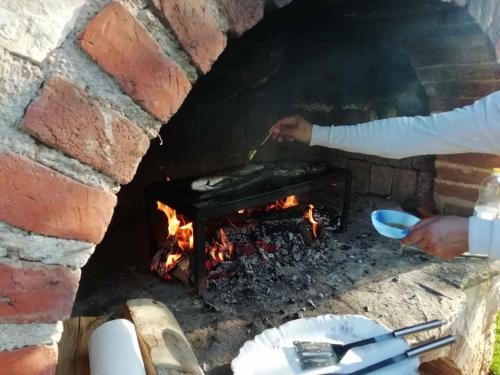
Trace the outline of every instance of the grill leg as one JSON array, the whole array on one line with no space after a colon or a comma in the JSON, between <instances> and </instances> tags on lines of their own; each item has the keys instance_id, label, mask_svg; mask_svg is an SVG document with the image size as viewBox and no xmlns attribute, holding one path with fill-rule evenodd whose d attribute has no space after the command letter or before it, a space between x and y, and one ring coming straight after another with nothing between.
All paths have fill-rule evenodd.
<instances>
[{"instance_id":1,"label":"grill leg","mask_svg":"<svg viewBox=\"0 0 500 375\"><path fill-rule=\"evenodd\" d=\"M201 293L204 286L206 277L205 262L206 258L205 249L205 239L204 230L206 221L201 219L196 218L193 223L194 237L194 250L191 254L192 256L190 260L191 265L194 278L194 285L198 293Z\"/></svg>"},{"instance_id":2,"label":"grill leg","mask_svg":"<svg viewBox=\"0 0 500 375\"><path fill-rule=\"evenodd\" d=\"M344 194L344 198L342 211L341 224L341 232L345 232L347 230L349 210L351 198L352 178L352 173L348 172L345 178Z\"/></svg>"}]
</instances>

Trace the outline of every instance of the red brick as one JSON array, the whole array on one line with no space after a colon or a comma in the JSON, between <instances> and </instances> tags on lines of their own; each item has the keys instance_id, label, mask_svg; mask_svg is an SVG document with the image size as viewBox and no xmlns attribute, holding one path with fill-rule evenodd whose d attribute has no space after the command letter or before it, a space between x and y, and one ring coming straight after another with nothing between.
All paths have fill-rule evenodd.
<instances>
[{"instance_id":1,"label":"red brick","mask_svg":"<svg viewBox=\"0 0 500 375\"><path fill-rule=\"evenodd\" d=\"M46 83L40 97L33 102L28 109L23 122L24 128L42 142L94 167L98 170L112 177L122 184L129 182L133 177L140 161L149 146L149 140L142 130L126 119L118 115L105 119L97 106L87 96L84 91L74 86L68 81L58 78L50 80Z\"/></svg>"},{"instance_id":2,"label":"red brick","mask_svg":"<svg viewBox=\"0 0 500 375\"><path fill-rule=\"evenodd\" d=\"M256 25L264 16L264 0L217 0L220 9L223 15L228 22L229 26L229 33L238 37L246 31Z\"/></svg>"},{"instance_id":3,"label":"red brick","mask_svg":"<svg viewBox=\"0 0 500 375\"><path fill-rule=\"evenodd\" d=\"M495 62L489 62L491 63L477 64L473 64L469 65L465 64L457 65L453 64L447 65L429 66L416 69L417 76L420 81L427 82L460 81L477 81L500 80L500 66Z\"/></svg>"},{"instance_id":4,"label":"red brick","mask_svg":"<svg viewBox=\"0 0 500 375\"><path fill-rule=\"evenodd\" d=\"M476 202L478 194L478 189L472 188L456 185L448 184L440 182L436 182L435 189L436 193L444 197L453 197L472 202Z\"/></svg>"},{"instance_id":5,"label":"red brick","mask_svg":"<svg viewBox=\"0 0 500 375\"><path fill-rule=\"evenodd\" d=\"M227 41L225 34L219 29L213 15L209 10L204 0L154 0L153 3L161 12L183 47L199 70L205 73L209 71L213 63L225 48Z\"/></svg>"},{"instance_id":6,"label":"red brick","mask_svg":"<svg viewBox=\"0 0 500 375\"><path fill-rule=\"evenodd\" d=\"M462 98L448 97L434 96L430 96L430 108L433 113L437 113L441 112L450 111L455 109L464 107L470 105L476 101L480 97L474 98Z\"/></svg>"},{"instance_id":7,"label":"red brick","mask_svg":"<svg viewBox=\"0 0 500 375\"><path fill-rule=\"evenodd\" d=\"M454 215L461 216L465 217L472 216L473 212L473 208L471 207L465 207L458 205L450 203L444 203L442 213L446 215Z\"/></svg>"},{"instance_id":8,"label":"red brick","mask_svg":"<svg viewBox=\"0 0 500 375\"><path fill-rule=\"evenodd\" d=\"M2 152L0 156L0 220L29 231L37 232L45 235L71 239L76 239L96 243L100 242L109 224L116 201L116 196L73 180L53 170L21 156L8 152Z\"/></svg>"},{"instance_id":9,"label":"red brick","mask_svg":"<svg viewBox=\"0 0 500 375\"><path fill-rule=\"evenodd\" d=\"M437 156L437 160L440 161L452 163L481 168L487 169L488 168L500 167L500 156L496 155L484 154L457 154L455 155L443 155Z\"/></svg>"},{"instance_id":10,"label":"red brick","mask_svg":"<svg viewBox=\"0 0 500 375\"><path fill-rule=\"evenodd\" d=\"M111 2L98 13L88 24L79 37L79 42L81 46L102 68L116 79L124 91L146 110L162 121L167 121L178 109L191 89L191 85L184 71L164 54L140 22L121 5L115 2Z\"/></svg>"},{"instance_id":11,"label":"red brick","mask_svg":"<svg viewBox=\"0 0 500 375\"><path fill-rule=\"evenodd\" d=\"M56 345L46 346L38 346L28 347L16 350L0 352L0 375L51 375L55 374L57 363L58 349Z\"/></svg>"},{"instance_id":12,"label":"red brick","mask_svg":"<svg viewBox=\"0 0 500 375\"><path fill-rule=\"evenodd\" d=\"M428 82L423 84L429 97L453 97L469 99L470 98L480 98L488 95L496 91L500 88L500 80L482 80L478 81L456 81L434 82Z\"/></svg>"},{"instance_id":13,"label":"red brick","mask_svg":"<svg viewBox=\"0 0 500 375\"><path fill-rule=\"evenodd\" d=\"M482 181L485 178L490 174L479 170L468 169L470 170L451 167L438 166L437 171L437 178L448 181L479 185Z\"/></svg>"},{"instance_id":14,"label":"red brick","mask_svg":"<svg viewBox=\"0 0 500 375\"><path fill-rule=\"evenodd\" d=\"M69 318L76 293L81 271L61 266L53 266L28 262L10 262L8 263L0 263L0 323L7 323L11 322L22 323L45 322L55 322Z\"/></svg>"}]
</instances>

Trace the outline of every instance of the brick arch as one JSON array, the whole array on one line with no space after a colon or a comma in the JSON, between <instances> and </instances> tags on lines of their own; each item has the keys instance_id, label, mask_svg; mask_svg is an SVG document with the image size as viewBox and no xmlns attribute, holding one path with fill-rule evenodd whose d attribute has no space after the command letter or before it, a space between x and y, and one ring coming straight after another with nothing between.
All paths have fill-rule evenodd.
<instances>
[{"instance_id":1,"label":"brick arch","mask_svg":"<svg viewBox=\"0 0 500 375\"><path fill-rule=\"evenodd\" d=\"M231 39L238 37L261 20L266 10L284 6L292 0L156 0L146 3L140 0L102 1L72 0L58 6L56 1L46 1L41 8L47 23L38 25L43 42L30 35L28 25L38 20L22 10L10 9L4 10L18 16L17 43L0 35L0 64L8 67L0 78L0 83L8 97L0 96L0 118L7 126L0 143L0 328L9 334L0 343L0 363L5 364L7 374L49 374L56 367L57 343L62 329L60 321L69 317L80 277L80 270L103 237L111 219L119 186L131 180L142 157L161 127L179 108L198 77L206 73ZM491 59L484 68L499 77L493 53L499 53L500 25L489 21L488 12L498 15L500 6L492 7L490 11L479 12L476 3L499 4L494 0L436 8L470 13L491 41L485 48ZM423 78L430 69L414 66L431 98L440 90L453 90L452 86L441 86ZM376 13L359 12L359 16L376 21ZM419 59L417 51L407 51L411 62ZM463 61L452 60L455 69L464 68ZM478 77L482 69L472 69L469 76ZM397 20L401 13L396 12L390 19ZM432 74L448 75L446 69Z\"/></svg>"}]
</instances>

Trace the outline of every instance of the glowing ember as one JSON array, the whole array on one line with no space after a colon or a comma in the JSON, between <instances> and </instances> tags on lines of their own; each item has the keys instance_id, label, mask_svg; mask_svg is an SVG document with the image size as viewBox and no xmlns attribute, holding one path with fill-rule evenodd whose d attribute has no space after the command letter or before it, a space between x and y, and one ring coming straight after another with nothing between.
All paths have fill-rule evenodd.
<instances>
[{"instance_id":1,"label":"glowing ember","mask_svg":"<svg viewBox=\"0 0 500 375\"><path fill-rule=\"evenodd\" d=\"M282 200L278 200L274 203L269 205L266 210L279 209L285 209L293 207L298 205L300 203L295 195L291 195L293 196L288 196L287 198Z\"/></svg>"},{"instance_id":2,"label":"glowing ember","mask_svg":"<svg viewBox=\"0 0 500 375\"><path fill-rule=\"evenodd\" d=\"M167 272L175 266L179 261L182 258L183 254L169 254L165 263L166 270Z\"/></svg>"},{"instance_id":3,"label":"glowing ember","mask_svg":"<svg viewBox=\"0 0 500 375\"><path fill-rule=\"evenodd\" d=\"M300 203L299 202L296 196L294 195L287 197L283 206L284 209L296 206Z\"/></svg>"},{"instance_id":4,"label":"glowing ember","mask_svg":"<svg viewBox=\"0 0 500 375\"><path fill-rule=\"evenodd\" d=\"M308 219L312 226L312 229L313 237L316 238L318 237L317 233L318 227L318 222L315 220L313 215L314 205L310 204L308 206L308 210L305 215L305 218Z\"/></svg>"},{"instance_id":5,"label":"glowing ember","mask_svg":"<svg viewBox=\"0 0 500 375\"><path fill-rule=\"evenodd\" d=\"M216 263L222 263L228 260L232 259L233 254L234 250L234 243L230 242L226 234L221 227L219 230L219 241L214 241L214 245L207 248L206 251L209 254L211 259Z\"/></svg>"},{"instance_id":6,"label":"glowing ember","mask_svg":"<svg viewBox=\"0 0 500 375\"><path fill-rule=\"evenodd\" d=\"M165 247L159 250L153 259L150 269L158 273L165 279L172 279L171 274L176 272L175 270L178 265L187 260L188 253L194 249L194 234L193 223L188 221L174 209L158 201L157 202L157 208L165 214L167 218ZM207 255L205 262L205 268L210 271L214 269L217 265L232 260L237 246L239 254L250 255L258 248L266 252L272 252L277 250L277 245L267 242L263 239L259 239L252 245L231 242L223 228L219 228L215 237L205 243L205 252ZM267 206L265 210L282 210L299 205L299 201L294 194ZM314 206L310 203L304 217L312 224L312 232L313 238L317 238L319 228L318 223L313 217ZM228 216L226 225L230 225L229 231L239 232L241 227L247 225L248 221L233 223ZM254 211L246 209L239 209L238 214L247 216Z\"/></svg>"}]
</instances>

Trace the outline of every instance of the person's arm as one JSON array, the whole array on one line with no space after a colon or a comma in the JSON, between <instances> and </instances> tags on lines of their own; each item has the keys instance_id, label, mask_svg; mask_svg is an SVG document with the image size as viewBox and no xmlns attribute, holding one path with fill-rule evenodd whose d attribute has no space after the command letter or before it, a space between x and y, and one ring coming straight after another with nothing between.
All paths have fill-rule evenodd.
<instances>
[{"instance_id":1,"label":"person's arm","mask_svg":"<svg viewBox=\"0 0 500 375\"><path fill-rule=\"evenodd\" d=\"M493 258L500 259L500 221L492 220L484 220L473 216L468 219L468 225L469 237L468 241L469 253L474 254L483 254Z\"/></svg>"},{"instance_id":2,"label":"person's arm","mask_svg":"<svg viewBox=\"0 0 500 375\"><path fill-rule=\"evenodd\" d=\"M473 152L500 154L500 92L496 92L476 102L470 106L444 113L425 117L408 117L380 120L352 126L335 126L323 127L313 126L306 120L299 116L290 116L279 120L268 130L277 141L294 140L310 144L342 149L346 151L396 158L430 154L447 154ZM407 244L417 244L430 253L448 259L467 251L473 254L484 254L500 259L500 222L491 222L472 217L468 219L445 216L435 220L423 220L403 242Z\"/></svg>"},{"instance_id":3,"label":"person's arm","mask_svg":"<svg viewBox=\"0 0 500 375\"><path fill-rule=\"evenodd\" d=\"M500 154L500 98L500 92L496 92L480 100L469 106L451 111L429 116L405 117L378 120L351 126L321 126L313 125L309 144L335 148L350 152L368 154L391 158L400 158L419 155L436 154L448 154L474 152Z\"/></svg>"}]
</instances>

